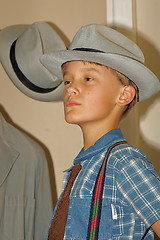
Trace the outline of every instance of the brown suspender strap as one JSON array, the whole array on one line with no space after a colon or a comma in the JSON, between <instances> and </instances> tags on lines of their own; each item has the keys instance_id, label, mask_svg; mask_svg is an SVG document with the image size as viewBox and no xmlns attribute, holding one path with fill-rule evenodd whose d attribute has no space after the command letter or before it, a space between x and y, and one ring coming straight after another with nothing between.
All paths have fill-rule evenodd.
<instances>
[{"instance_id":1,"label":"brown suspender strap","mask_svg":"<svg viewBox=\"0 0 160 240\"><path fill-rule=\"evenodd\" d=\"M101 214L102 200L104 185L106 169L108 157L112 149L118 145L121 144L128 143L125 141L121 141L116 143L109 148L107 152L104 160L97 176L93 191L91 203L90 214L88 227L87 240L98 240L99 228Z\"/></svg>"}]
</instances>

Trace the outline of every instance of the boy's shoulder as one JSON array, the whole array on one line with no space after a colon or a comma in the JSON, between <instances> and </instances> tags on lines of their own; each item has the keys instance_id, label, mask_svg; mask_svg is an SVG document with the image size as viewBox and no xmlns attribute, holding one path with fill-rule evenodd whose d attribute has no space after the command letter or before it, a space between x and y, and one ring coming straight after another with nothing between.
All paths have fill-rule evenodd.
<instances>
[{"instance_id":1,"label":"boy's shoulder","mask_svg":"<svg viewBox=\"0 0 160 240\"><path fill-rule=\"evenodd\" d=\"M120 187L121 188L129 188L136 185L140 184L141 186L145 186L149 187L149 185L158 186L159 184L160 178L157 173L153 165L146 155L139 149L127 143L128 144L122 144L113 149L113 150L110 155L108 160L107 167L106 177L113 180L110 184L114 184L116 181Z\"/></svg>"},{"instance_id":2,"label":"boy's shoulder","mask_svg":"<svg viewBox=\"0 0 160 240\"><path fill-rule=\"evenodd\" d=\"M108 164L114 165L113 166L113 167L119 169L126 168L132 165L137 165L148 168L153 168L153 166L151 162L145 154L138 148L126 142L127 143L121 144L120 144L113 149L112 150L110 154Z\"/></svg>"}]
</instances>

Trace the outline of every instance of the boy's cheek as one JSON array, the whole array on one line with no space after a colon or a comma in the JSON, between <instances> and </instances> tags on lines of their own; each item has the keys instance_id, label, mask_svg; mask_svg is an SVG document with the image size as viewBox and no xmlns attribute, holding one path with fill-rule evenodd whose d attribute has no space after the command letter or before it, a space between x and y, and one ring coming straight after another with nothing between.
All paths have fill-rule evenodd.
<instances>
[{"instance_id":1,"label":"boy's cheek","mask_svg":"<svg viewBox=\"0 0 160 240\"><path fill-rule=\"evenodd\" d=\"M66 100L66 91L64 89L63 96L63 104L65 104Z\"/></svg>"}]
</instances>

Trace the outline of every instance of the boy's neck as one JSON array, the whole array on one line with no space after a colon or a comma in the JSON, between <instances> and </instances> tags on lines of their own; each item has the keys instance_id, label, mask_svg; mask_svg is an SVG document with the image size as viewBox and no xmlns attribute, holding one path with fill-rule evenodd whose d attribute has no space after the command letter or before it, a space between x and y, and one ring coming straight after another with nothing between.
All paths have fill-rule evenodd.
<instances>
[{"instance_id":1,"label":"boy's neck","mask_svg":"<svg viewBox=\"0 0 160 240\"><path fill-rule=\"evenodd\" d=\"M97 124L97 126L91 126L91 124L88 128L88 126L80 126L83 134L84 150L86 150L90 147L95 144L95 142L107 133L114 129L118 128L119 126L119 124L113 124L115 125L107 126L107 125L103 128L101 125L100 128Z\"/></svg>"}]
</instances>

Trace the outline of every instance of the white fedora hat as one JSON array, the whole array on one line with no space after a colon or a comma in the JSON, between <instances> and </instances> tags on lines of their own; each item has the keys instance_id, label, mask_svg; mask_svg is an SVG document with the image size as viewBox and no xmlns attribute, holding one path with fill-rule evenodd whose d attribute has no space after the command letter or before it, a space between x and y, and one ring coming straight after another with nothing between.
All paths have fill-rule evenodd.
<instances>
[{"instance_id":1,"label":"white fedora hat","mask_svg":"<svg viewBox=\"0 0 160 240\"><path fill-rule=\"evenodd\" d=\"M91 24L83 27L79 30L73 39L71 44L68 50L56 51L51 51L43 55L40 60L45 67L59 78L62 78L62 74L61 67L65 62L82 60L83 61L88 61L98 63L109 67L125 75L136 84L139 90L139 101L144 100L150 97L156 93L160 90L160 83L158 79L144 64L144 57L142 52L138 46L132 41L122 34L115 30L106 26L101 25L97 24Z\"/></svg>"},{"instance_id":2,"label":"white fedora hat","mask_svg":"<svg viewBox=\"0 0 160 240\"><path fill-rule=\"evenodd\" d=\"M55 101L61 100L62 96L63 88L63 84L62 80L57 77L49 72L41 63L39 59L44 53L50 50L65 50L66 48L64 43L57 33L54 31L50 25L44 22L37 22L30 25L17 25L9 26L5 28L0 31L0 61L5 70L9 77L18 89L28 96L34 99L41 101Z\"/></svg>"}]
</instances>

